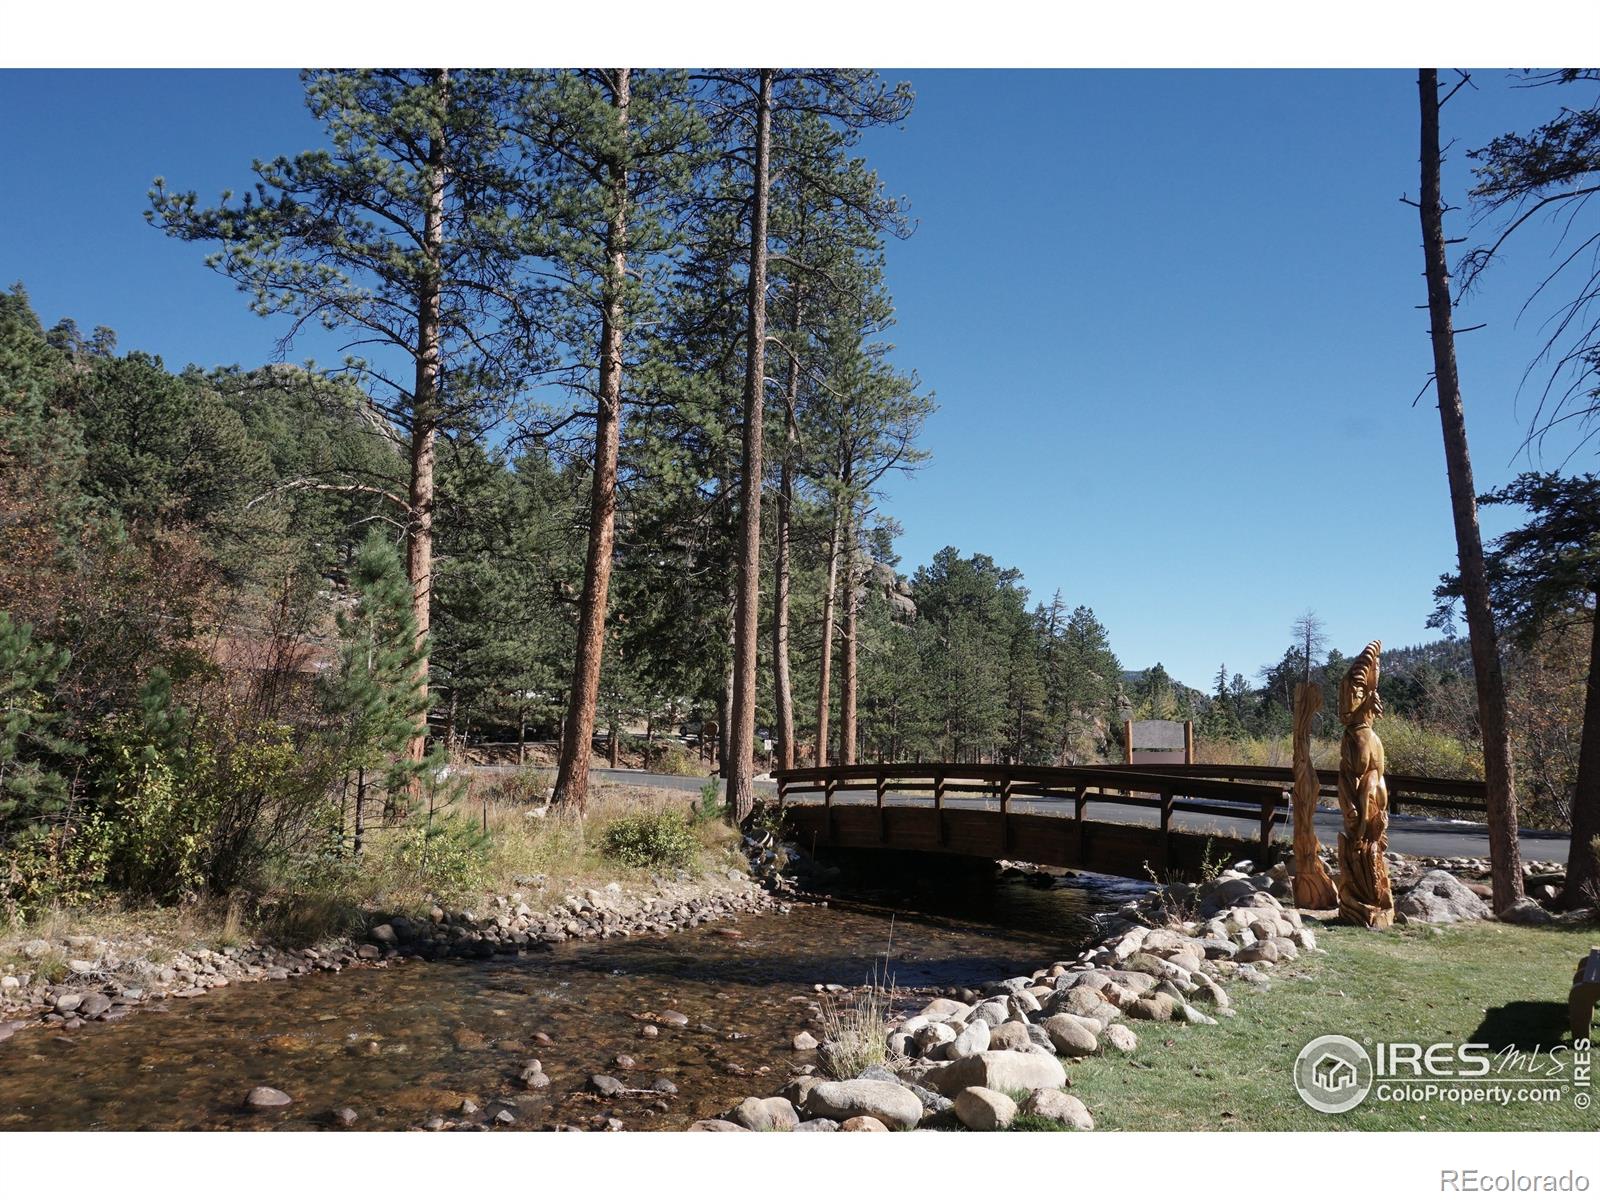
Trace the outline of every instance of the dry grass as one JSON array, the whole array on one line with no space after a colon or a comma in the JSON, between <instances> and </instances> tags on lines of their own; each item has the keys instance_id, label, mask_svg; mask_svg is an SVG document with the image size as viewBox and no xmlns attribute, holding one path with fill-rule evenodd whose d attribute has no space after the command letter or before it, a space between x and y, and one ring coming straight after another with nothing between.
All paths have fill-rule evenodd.
<instances>
[{"instance_id":1,"label":"dry grass","mask_svg":"<svg viewBox=\"0 0 1600 1200\"><path fill-rule=\"evenodd\" d=\"M896 996L893 977L877 966L865 986L843 999L830 995L823 997L820 1015L822 1033L820 1063L833 1078L840 1080L855 1079L867 1067L882 1066L894 1071L905 1064L888 1048L886 1035L893 1022L892 1013Z\"/></svg>"},{"instance_id":2,"label":"dry grass","mask_svg":"<svg viewBox=\"0 0 1600 1200\"><path fill-rule=\"evenodd\" d=\"M115 946L124 960L138 955L161 963L196 945L220 951L259 940L286 947L308 946L326 938L359 934L367 925L370 911L425 913L434 896L398 856L404 828L371 828L363 858L332 863L318 878L286 878L268 886L264 895L165 908L126 908L113 902L78 909L46 911L24 925L0 929L0 962L24 962L20 946L37 938L59 944L76 933L96 936ZM631 812L671 810L688 814L696 797L690 792L609 784L592 787L588 814L581 818L555 813L530 816L544 802L537 772L518 772L509 786L472 788L455 810L487 832L477 895L462 897L463 907L478 907L490 896L521 892L535 909L543 899L610 883L645 884L652 871L625 867L601 855L600 832L609 821ZM742 866L737 833L721 821L694 823L700 847L694 872Z\"/></svg>"}]
</instances>

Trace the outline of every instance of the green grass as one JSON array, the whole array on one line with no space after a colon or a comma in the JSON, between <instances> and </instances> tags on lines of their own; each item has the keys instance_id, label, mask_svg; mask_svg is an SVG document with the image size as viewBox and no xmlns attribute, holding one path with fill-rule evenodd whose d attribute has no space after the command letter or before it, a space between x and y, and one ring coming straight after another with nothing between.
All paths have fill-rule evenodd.
<instances>
[{"instance_id":1,"label":"green grass","mask_svg":"<svg viewBox=\"0 0 1600 1200\"><path fill-rule=\"evenodd\" d=\"M1484 1042L1495 1052L1510 1044L1548 1047L1567 1039L1567 996L1576 963L1600 937L1597 928L1556 929L1477 923L1454 927L1407 926L1381 932L1335 927L1317 931L1328 956L1308 956L1277 969L1272 989L1264 994L1236 981L1227 985L1239 1014L1213 1027L1132 1022L1141 1042L1134 1054L1092 1058L1067 1064L1072 1090L1089 1108L1099 1130L1593 1130L1600 1126L1600 1108L1576 1109L1567 1095L1560 1103L1465 1104L1380 1102L1372 1096L1347 1114L1323 1115L1303 1104L1294 1088L1290 1070L1301 1047L1313 1037L1333 1032L1364 1041ZM1016 1127L1037 1130L1060 1128L1037 1118L1024 1118Z\"/></svg>"}]
</instances>

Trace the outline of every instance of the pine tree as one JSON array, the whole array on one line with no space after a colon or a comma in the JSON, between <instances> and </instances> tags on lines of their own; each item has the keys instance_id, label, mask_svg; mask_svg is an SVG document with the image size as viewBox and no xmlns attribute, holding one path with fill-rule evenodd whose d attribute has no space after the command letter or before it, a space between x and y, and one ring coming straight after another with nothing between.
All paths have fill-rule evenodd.
<instances>
[{"instance_id":1,"label":"pine tree","mask_svg":"<svg viewBox=\"0 0 1600 1200\"><path fill-rule=\"evenodd\" d=\"M325 706L337 722L346 771L354 776L353 853L362 853L366 823L366 803L373 776L377 776L391 805L427 764L408 756L426 718L426 643L418 640L408 581L394 547L379 533L373 532L361 546L352 565L350 584L356 600L352 609L336 617L342 643L337 666L324 685Z\"/></svg>"},{"instance_id":2,"label":"pine tree","mask_svg":"<svg viewBox=\"0 0 1600 1200\"><path fill-rule=\"evenodd\" d=\"M303 74L308 108L325 127L332 147L254 164L258 182L241 203L202 208L195 193L172 192L157 178L147 219L175 237L220 245L207 264L238 283L260 315L284 314L351 334L350 348L380 347L377 358L345 363L368 388L381 427L396 445L398 478L285 480L285 486L335 488L382 496L393 505L406 529L406 564L419 649L430 631L433 579L436 443L442 433L480 430L498 417L543 358L542 291L524 270L525 234L507 174L504 73L431 69L419 71L311 71ZM423 756L424 729L411 749L413 759Z\"/></svg>"}]
</instances>

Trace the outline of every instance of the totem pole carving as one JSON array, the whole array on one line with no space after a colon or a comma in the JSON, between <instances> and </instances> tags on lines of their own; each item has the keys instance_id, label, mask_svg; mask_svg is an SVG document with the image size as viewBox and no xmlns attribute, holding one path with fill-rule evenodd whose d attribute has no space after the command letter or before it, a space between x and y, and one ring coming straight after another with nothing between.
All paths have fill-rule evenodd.
<instances>
[{"instance_id":1,"label":"totem pole carving","mask_svg":"<svg viewBox=\"0 0 1600 1200\"><path fill-rule=\"evenodd\" d=\"M1320 855L1321 846L1313 823L1320 793L1319 779L1311 760L1310 742L1312 721L1322 706L1321 690L1316 685L1301 683L1295 693L1293 745L1293 844L1294 866L1293 895L1297 906L1304 909L1325 910L1337 907L1339 902L1338 890Z\"/></svg>"},{"instance_id":2,"label":"totem pole carving","mask_svg":"<svg viewBox=\"0 0 1600 1200\"><path fill-rule=\"evenodd\" d=\"M1344 827L1338 842L1340 913L1346 920L1373 928L1384 928L1394 923L1394 904L1386 863L1388 808L1384 749L1371 724L1383 711L1378 689L1380 642L1375 640L1367 645L1348 670L1339 688L1339 718L1346 728L1341 742L1338 792Z\"/></svg>"}]
</instances>

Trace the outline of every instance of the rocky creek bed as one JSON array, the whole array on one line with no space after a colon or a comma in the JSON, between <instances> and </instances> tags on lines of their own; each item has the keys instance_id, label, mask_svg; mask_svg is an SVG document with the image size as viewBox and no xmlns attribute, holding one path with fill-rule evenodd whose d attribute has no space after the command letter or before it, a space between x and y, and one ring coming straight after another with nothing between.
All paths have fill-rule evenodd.
<instances>
[{"instance_id":1,"label":"rocky creek bed","mask_svg":"<svg viewBox=\"0 0 1600 1200\"><path fill-rule=\"evenodd\" d=\"M125 961L111 967L102 946L98 969L37 990L32 980L10 991L28 996L28 1009L0 1049L0 1129L681 1128L816 1063L816 1052L794 1049L795 1030L818 1030L823 993L859 985L886 954L904 1002L919 1006L969 979L1009 975L1030 962L1057 957L1093 939L1090 914L1114 907L1130 893L1108 881L1026 878L1014 873L861 901L793 904L744 878L676 885L681 893L644 896L600 889L537 915L509 895L483 914L436 913L431 921L378 923L369 940L288 954L257 948L179 957L133 984ZM93 1014L82 1015L87 994L106 998Z\"/></svg>"}]
</instances>

